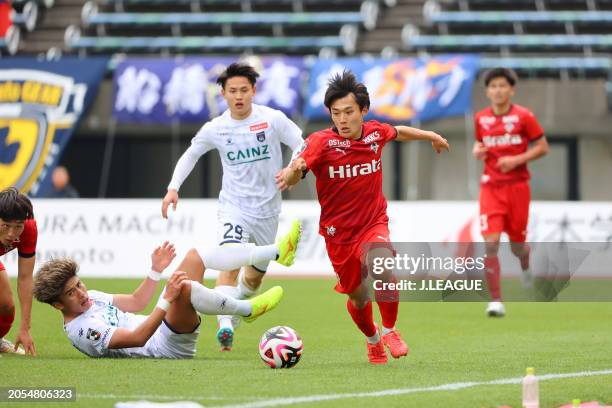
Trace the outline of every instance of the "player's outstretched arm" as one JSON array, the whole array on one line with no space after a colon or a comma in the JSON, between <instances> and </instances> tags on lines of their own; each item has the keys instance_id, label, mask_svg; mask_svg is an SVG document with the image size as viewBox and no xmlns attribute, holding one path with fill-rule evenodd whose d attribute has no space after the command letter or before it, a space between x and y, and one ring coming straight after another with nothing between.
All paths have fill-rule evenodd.
<instances>
[{"instance_id":1,"label":"player's outstretched arm","mask_svg":"<svg viewBox=\"0 0 612 408\"><path fill-rule=\"evenodd\" d=\"M31 313L33 290L33 273L35 262L35 256L27 258L21 257L18 258L18 292L21 314L20 328L15 341L15 349L22 345L26 353L35 356L36 352L35 346L32 338L30 334L31 320Z\"/></svg>"},{"instance_id":2,"label":"player's outstretched arm","mask_svg":"<svg viewBox=\"0 0 612 408\"><path fill-rule=\"evenodd\" d=\"M531 161L536 160L547 154L549 150L549 146L545 136L542 136L533 143L525 153L513 156L504 156L499 158L496 165L503 173L506 173L521 165L525 164Z\"/></svg>"},{"instance_id":3,"label":"player's outstretched arm","mask_svg":"<svg viewBox=\"0 0 612 408\"><path fill-rule=\"evenodd\" d=\"M115 330L110 340L108 348L113 349L136 347L143 347L160 325L163 320L170 305L180 294L183 282L188 282L188 277L186 273L181 271L175 271L168 281L163 298L161 298L156 307L146 320L133 330L123 328L119 328Z\"/></svg>"},{"instance_id":4,"label":"player's outstretched arm","mask_svg":"<svg viewBox=\"0 0 612 408\"><path fill-rule=\"evenodd\" d=\"M287 167L278 172L276 176L275 175L276 184L280 191L283 191L292 186L296 184L303 178L304 172L307 168L307 165L304 159L300 157L298 157L291 162Z\"/></svg>"},{"instance_id":5,"label":"player's outstretched arm","mask_svg":"<svg viewBox=\"0 0 612 408\"><path fill-rule=\"evenodd\" d=\"M447 140L438 134L434 132L406 126L396 126L397 134L396 140L404 142L406 141L421 140L430 141L434 150L438 153L440 153L444 150L450 151L450 146Z\"/></svg>"},{"instance_id":6,"label":"player's outstretched arm","mask_svg":"<svg viewBox=\"0 0 612 408\"><path fill-rule=\"evenodd\" d=\"M122 294L113 295L113 305L122 310L128 312L140 312L146 308L154 294L163 271L168 267L176 255L174 245L166 241L160 246L156 248L151 255L152 264L150 273L133 293L128 295Z\"/></svg>"}]
</instances>

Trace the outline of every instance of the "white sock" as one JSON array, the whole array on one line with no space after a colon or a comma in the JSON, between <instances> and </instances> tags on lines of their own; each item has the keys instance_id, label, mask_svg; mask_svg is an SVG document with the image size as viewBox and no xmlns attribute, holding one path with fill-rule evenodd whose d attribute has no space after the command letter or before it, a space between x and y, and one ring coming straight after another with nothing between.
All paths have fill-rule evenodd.
<instances>
[{"instance_id":1,"label":"white sock","mask_svg":"<svg viewBox=\"0 0 612 408\"><path fill-rule=\"evenodd\" d=\"M375 344L379 342L380 340L380 335L378 331L376 331L376 332L373 336L369 337L366 337L368 343L373 344Z\"/></svg>"},{"instance_id":2,"label":"white sock","mask_svg":"<svg viewBox=\"0 0 612 408\"><path fill-rule=\"evenodd\" d=\"M218 270L234 270L246 265L251 265L265 261L275 260L278 256L278 249L276 245L256 246L253 244L227 244L222 246L203 249L198 251L205 267Z\"/></svg>"},{"instance_id":3,"label":"white sock","mask_svg":"<svg viewBox=\"0 0 612 408\"><path fill-rule=\"evenodd\" d=\"M215 290L220 292L233 298L238 299L239 297L238 288L234 286L224 285L215 286ZM218 324L219 328L228 328L233 330L232 319L232 315L217 315Z\"/></svg>"},{"instance_id":4,"label":"white sock","mask_svg":"<svg viewBox=\"0 0 612 408\"><path fill-rule=\"evenodd\" d=\"M235 296L239 299L246 299L251 297L256 293L258 288L254 290L247 286L245 282L244 281L244 272L245 271L241 270L238 276L238 284L236 288L237 290L237 296Z\"/></svg>"},{"instance_id":5,"label":"white sock","mask_svg":"<svg viewBox=\"0 0 612 408\"><path fill-rule=\"evenodd\" d=\"M195 281L191 281L191 303L196 311L203 314L210 315L226 314L246 316L250 315L252 311L252 307L249 301L235 299L216 290L210 289Z\"/></svg>"},{"instance_id":6,"label":"white sock","mask_svg":"<svg viewBox=\"0 0 612 408\"><path fill-rule=\"evenodd\" d=\"M395 327L391 328L387 328L383 326L382 331L382 335L386 335L391 332L395 330Z\"/></svg>"}]
</instances>

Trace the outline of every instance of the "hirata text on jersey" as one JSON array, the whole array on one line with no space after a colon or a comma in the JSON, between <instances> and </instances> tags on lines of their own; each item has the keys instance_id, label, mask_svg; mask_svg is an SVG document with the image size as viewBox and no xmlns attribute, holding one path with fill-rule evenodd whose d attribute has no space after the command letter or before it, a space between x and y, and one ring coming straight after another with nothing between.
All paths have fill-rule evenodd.
<instances>
[{"instance_id":1,"label":"hirata text on jersey","mask_svg":"<svg viewBox=\"0 0 612 408\"><path fill-rule=\"evenodd\" d=\"M503 146L514 145L519 145L522 143L522 139L520 135L512 134L507 134L500 136L483 136L483 144L487 147Z\"/></svg>"},{"instance_id":2,"label":"hirata text on jersey","mask_svg":"<svg viewBox=\"0 0 612 408\"><path fill-rule=\"evenodd\" d=\"M381 170L381 160L380 159L374 160L368 163L357 164L353 165L349 164L337 167L329 166L329 174L330 180L337 177L342 179L347 178L370 174L374 173Z\"/></svg>"}]
</instances>

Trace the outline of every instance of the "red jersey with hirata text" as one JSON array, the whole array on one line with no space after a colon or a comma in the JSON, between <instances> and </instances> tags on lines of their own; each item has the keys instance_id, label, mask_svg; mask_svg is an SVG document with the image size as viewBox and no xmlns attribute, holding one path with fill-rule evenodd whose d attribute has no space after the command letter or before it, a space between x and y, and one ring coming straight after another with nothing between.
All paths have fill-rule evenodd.
<instances>
[{"instance_id":1,"label":"red jersey with hirata text","mask_svg":"<svg viewBox=\"0 0 612 408\"><path fill-rule=\"evenodd\" d=\"M533 113L526 108L512 103L509 111L502 115L495 115L490 106L475 114L475 124L476 140L483 143L488 149L483 174L481 178L482 184L499 184L529 180L530 175L526 164L519 166L507 173L503 173L496 165L500 157L517 155L526 152L530 143L542 137L544 132Z\"/></svg>"},{"instance_id":2,"label":"red jersey with hirata text","mask_svg":"<svg viewBox=\"0 0 612 408\"><path fill-rule=\"evenodd\" d=\"M382 150L387 142L396 138L397 132L393 126L373 121L364 122L361 139L352 140L341 137L334 128L322 130L311 134L305 141L297 157L301 157L305 160L308 170L312 171L316 178L316 186L318 198L321 207L320 226L320 233L328 242L345 244L357 241L368 227L380 223L389 223L386 211L387 203L382 190Z\"/></svg>"},{"instance_id":3,"label":"red jersey with hirata text","mask_svg":"<svg viewBox=\"0 0 612 408\"><path fill-rule=\"evenodd\" d=\"M4 244L0 243L0 256L16 248L20 257L29 258L35 255L37 240L37 225L35 219L27 219L24 224L24 229L17 241L5 246ZM0 270L4 270L4 267L0 261Z\"/></svg>"}]
</instances>

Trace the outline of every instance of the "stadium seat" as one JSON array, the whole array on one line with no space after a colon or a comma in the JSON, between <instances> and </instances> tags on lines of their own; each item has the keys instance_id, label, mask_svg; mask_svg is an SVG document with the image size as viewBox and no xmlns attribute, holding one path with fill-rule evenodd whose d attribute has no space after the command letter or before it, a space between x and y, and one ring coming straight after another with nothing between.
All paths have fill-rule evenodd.
<instances>
[{"instance_id":1,"label":"stadium seat","mask_svg":"<svg viewBox=\"0 0 612 408\"><path fill-rule=\"evenodd\" d=\"M13 55L17 53L19 47L20 39L20 32L19 28L13 25L14 26L9 27L4 37L0 37L0 54L5 53L9 55Z\"/></svg>"},{"instance_id":2,"label":"stadium seat","mask_svg":"<svg viewBox=\"0 0 612 408\"><path fill-rule=\"evenodd\" d=\"M24 3L22 8L20 12L16 12L13 17L13 24L23 27L29 32L33 31L36 26L37 21L38 17L38 4L33 1L29 1Z\"/></svg>"}]
</instances>

